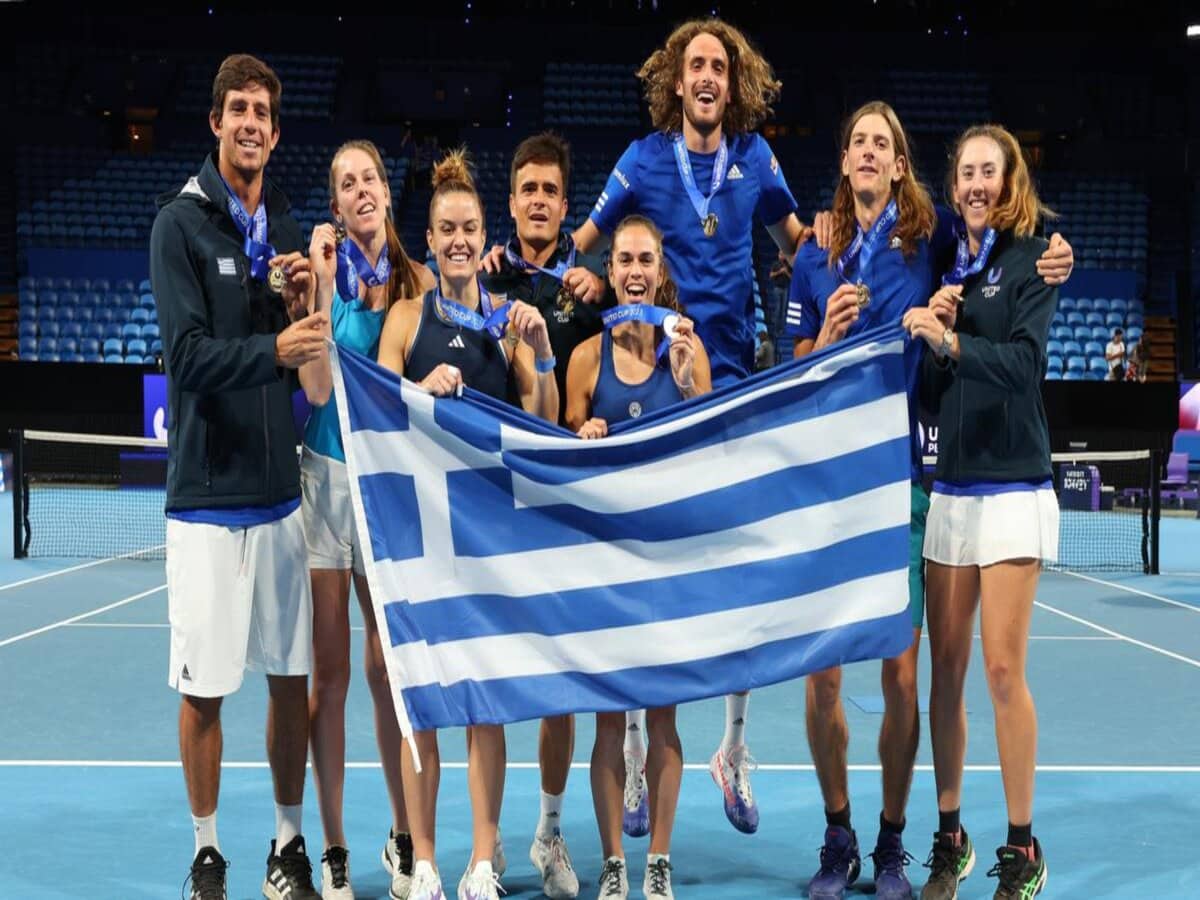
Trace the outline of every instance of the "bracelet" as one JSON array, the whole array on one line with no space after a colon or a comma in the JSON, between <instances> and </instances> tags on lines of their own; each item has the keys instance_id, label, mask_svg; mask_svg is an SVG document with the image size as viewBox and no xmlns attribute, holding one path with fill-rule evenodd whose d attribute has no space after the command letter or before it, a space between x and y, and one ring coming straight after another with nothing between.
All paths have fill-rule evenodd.
<instances>
[{"instance_id":1,"label":"bracelet","mask_svg":"<svg viewBox=\"0 0 1200 900\"><path fill-rule=\"evenodd\" d=\"M556 364L556 359L553 354L544 360L535 358L535 369L540 374L546 374L554 371Z\"/></svg>"}]
</instances>

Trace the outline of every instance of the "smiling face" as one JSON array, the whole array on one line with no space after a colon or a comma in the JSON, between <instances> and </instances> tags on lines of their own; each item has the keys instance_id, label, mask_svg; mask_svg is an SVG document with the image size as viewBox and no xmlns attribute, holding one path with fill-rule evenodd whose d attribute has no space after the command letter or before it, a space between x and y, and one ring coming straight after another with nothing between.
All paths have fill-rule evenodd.
<instances>
[{"instance_id":1,"label":"smiling face","mask_svg":"<svg viewBox=\"0 0 1200 900\"><path fill-rule=\"evenodd\" d=\"M1005 170L1004 152L998 141L986 136L978 136L968 140L962 145L955 163L954 201L969 230L974 234L981 234L987 226L991 211L999 205L1004 186Z\"/></svg>"},{"instance_id":2,"label":"smiling face","mask_svg":"<svg viewBox=\"0 0 1200 900\"><path fill-rule=\"evenodd\" d=\"M903 179L907 164L905 157L896 155L895 137L889 124L883 114L869 113L859 118L851 128L848 146L844 150L842 158L842 174L849 179L851 190L857 195L881 196L890 194L893 187Z\"/></svg>"},{"instance_id":3,"label":"smiling face","mask_svg":"<svg viewBox=\"0 0 1200 900\"><path fill-rule=\"evenodd\" d=\"M684 51L683 70L676 84L676 95L682 99L685 121L698 131L708 133L719 127L724 117L729 98L730 72L729 58L724 46L719 39L709 33L701 33L691 40Z\"/></svg>"},{"instance_id":4,"label":"smiling face","mask_svg":"<svg viewBox=\"0 0 1200 900\"><path fill-rule=\"evenodd\" d=\"M351 148L340 153L333 165L336 192L331 211L344 225L347 231L363 243L367 242L384 227L391 200L389 185L369 153L357 148Z\"/></svg>"},{"instance_id":5,"label":"smiling face","mask_svg":"<svg viewBox=\"0 0 1200 900\"><path fill-rule=\"evenodd\" d=\"M614 239L611 256L609 280L617 296L618 303L623 305L636 303L653 305L664 276L661 247L654 234L643 225L631 225L618 232Z\"/></svg>"},{"instance_id":6,"label":"smiling face","mask_svg":"<svg viewBox=\"0 0 1200 900\"><path fill-rule=\"evenodd\" d=\"M474 278L478 271L481 253L486 236L481 209L477 197L465 191L456 190L443 193L434 204L431 226L427 233L427 243L434 255L441 275L448 280L462 282Z\"/></svg>"},{"instance_id":7,"label":"smiling face","mask_svg":"<svg viewBox=\"0 0 1200 900\"><path fill-rule=\"evenodd\" d=\"M562 172L557 164L551 163L529 162L517 171L513 191L509 199L510 212L516 223L517 234L521 241L536 247L543 247L558 240L562 221L567 211L567 200L564 190Z\"/></svg>"},{"instance_id":8,"label":"smiling face","mask_svg":"<svg viewBox=\"0 0 1200 900\"><path fill-rule=\"evenodd\" d=\"M210 128L219 141L218 155L221 167L235 169L249 181L260 175L279 139L279 130L272 127L270 108L270 95L267 89L254 84L249 84L240 89L231 89L226 93L220 117L210 112Z\"/></svg>"}]
</instances>

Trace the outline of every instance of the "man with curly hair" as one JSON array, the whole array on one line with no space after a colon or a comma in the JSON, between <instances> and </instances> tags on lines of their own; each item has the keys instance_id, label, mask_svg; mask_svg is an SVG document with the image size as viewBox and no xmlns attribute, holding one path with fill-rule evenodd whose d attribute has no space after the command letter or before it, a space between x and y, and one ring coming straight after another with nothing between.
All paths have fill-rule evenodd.
<instances>
[{"instance_id":1,"label":"man with curly hair","mask_svg":"<svg viewBox=\"0 0 1200 900\"><path fill-rule=\"evenodd\" d=\"M651 219L663 231L665 256L679 289L679 297L710 355L714 388L748 377L754 366L753 255L752 218L761 218L780 250L790 258L809 233L795 215L796 205L777 160L764 138L753 131L768 117L781 86L768 63L739 30L715 17L684 22L638 70L656 132L632 143L618 161L588 221L573 234L581 252L597 252L605 247L615 226L628 215L639 213ZM748 780L752 762L743 740L748 694L727 696L726 732L709 768L724 797L725 813L736 829L750 834L758 828L758 812ZM640 797L627 798L626 805L636 809Z\"/></svg>"}]
</instances>

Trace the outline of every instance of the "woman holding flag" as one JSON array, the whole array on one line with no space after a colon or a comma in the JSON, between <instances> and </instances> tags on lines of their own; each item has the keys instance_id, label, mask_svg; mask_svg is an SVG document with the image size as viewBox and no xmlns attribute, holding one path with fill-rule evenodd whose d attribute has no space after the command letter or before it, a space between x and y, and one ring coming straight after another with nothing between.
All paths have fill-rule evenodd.
<instances>
[{"instance_id":1,"label":"woman holding flag","mask_svg":"<svg viewBox=\"0 0 1200 900\"><path fill-rule=\"evenodd\" d=\"M535 307L520 301L495 306L479 281L480 259L486 236L483 204L468 170L465 150L450 153L434 168L427 241L440 273L435 287L422 296L395 304L389 312L380 338L379 363L441 398L456 393L465 385L499 400L516 400L524 410L553 423L558 419L559 403L554 358L544 318ZM505 774L505 745L502 725L477 725L468 727L468 777L474 823L472 860L458 888L458 900L497 900L499 876L492 867ZM410 900L441 900L442 887L435 863L435 816L440 764L435 730L413 735L424 769L418 774L408 748L402 752L403 778L415 859Z\"/></svg>"},{"instance_id":2,"label":"woman holding flag","mask_svg":"<svg viewBox=\"0 0 1200 900\"><path fill-rule=\"evenodd\" d=\"M605 331L581 343L572 354L567 375L567 423L584 439L603 438L610 425L711 391L709 358L689 319L683 316L663 258L662 235L649 219L636 215L625 218L614 231L609 276L618 304L603 315ZM646 758L650 817L650 845L643 888L647 900L672 899L670 844L682 774L682 749L675 723L675 706L647 711L650 740ZM605 860L599 883L601 898L628 897L628 875L622 848L622 827L624 808L626 714L622 712L598 713L591 769L593 797Z\"/></svg>"},{"instance_id":3,"label":"woman holding flag","mask_svg":"<svg viewBox=\"0 0 1200 900\"><path fill-rule=\"evenodd\" d=\"M346 838L342 819L345 748L345 704L350 677L349 589L352 576L365 627L365 669L374 705L377 738L394 821L381 857L393 878L393 895L402 895L411 876L412 856L400 769L401 735L397 724L355 524L328 356L300 368L300 379L313 408L305 433L301 468L302 506L312 588L314 660L309 708L313 768L324 833L323 897L352 900ZM325 223L314 228L308 257L317 281L312 311L328 312L327 335L339 345L375 358L386 312L398 299L414 296L434 283L428 268L408 258L392 222L390 192L383 160L372 142L357 139L342 145L334 155L329 172L330 208L338 227Z\"/></svg>"},{"instance_id":4,"label":"woman holding flag","mask_svg":"<svg viewBox=\"0 0 1200 900\"><path fill-rule=\"evenodd\" d=\"M913 308L904 317L905 328L931 348L924 362L923 395L931 410L940 411L940 449L925 538L932 675L930 715L940 822L931 857L931 875L921 897L951 900L974 864L974 851L959 820L966 733L963 691L977 605L1009 821L1007 840L997 851L998 861L988 874L999 877L996 900L1034 897L1046 883L1046 863L1031 826L1036 752L1036 712L1024 673L1032 608L1042 561L1057 559L1059 513L1052 482L1049 433L1039 386L1046 372L1045 347L1058 293L1039 276L1036 263L1048 244L1034 235L1039 218L1049 213L1038 197L1016 138L995 124L969 128L957 141L946 187L959 216L955 265L927 307Z\"/></svg>"}]
</instances>

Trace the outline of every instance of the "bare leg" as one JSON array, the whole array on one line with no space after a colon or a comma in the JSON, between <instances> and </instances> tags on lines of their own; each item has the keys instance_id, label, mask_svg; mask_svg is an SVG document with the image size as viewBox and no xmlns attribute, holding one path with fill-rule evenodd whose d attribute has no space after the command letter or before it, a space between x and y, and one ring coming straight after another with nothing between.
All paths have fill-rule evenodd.
<instances>
[{"instance_id":1,"label":"bare leg","mask_svg":"<svg viewBox=\"0 0 1200 900\"><path fill-rule=\"evenodd\" d=\"M314 650L311 692L309 698L309 725L314 779L326 846L335 845L346 846L343 819L345 744L345 704L350 678L350 636L348 610L350 574L348 570L310 569L313 600L313 638Z\"/></svg>"},{"instance_id":2,"label":"bare leg","mask_svg":"<svg viewBox=\"0 0 1200 900\"><path fill-rule=\"evenodd\" d=\"M647 780L651 830L649 854L669 854L672 833L677 807L683 769L681 742L676 727L676 710L674 706L647 710L649 737L647 760Z\"/></svg>"}]
</instances>

